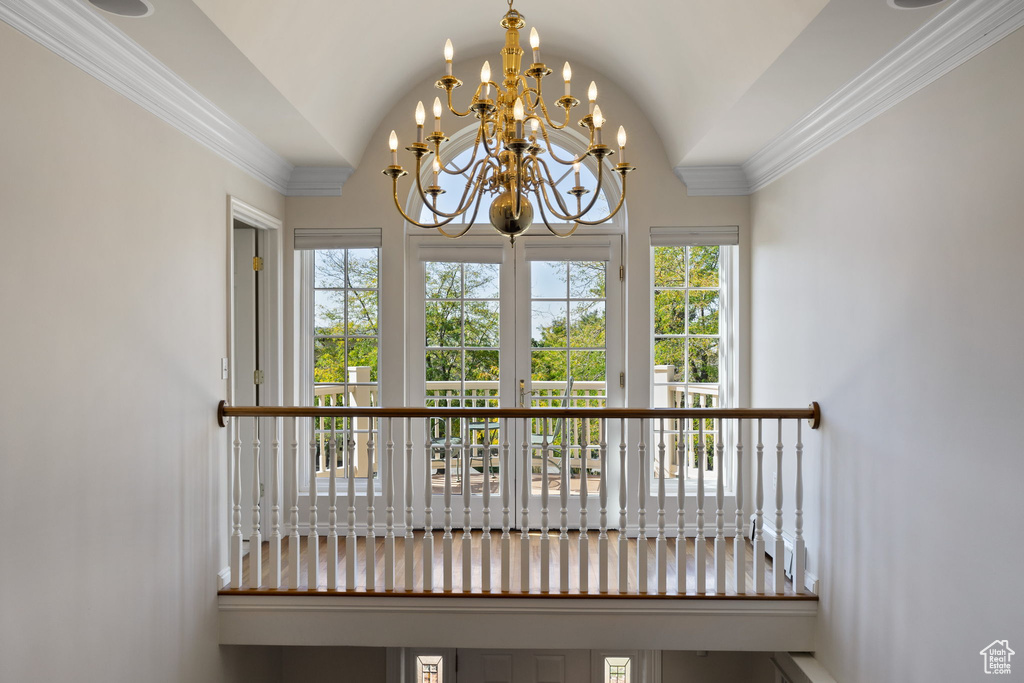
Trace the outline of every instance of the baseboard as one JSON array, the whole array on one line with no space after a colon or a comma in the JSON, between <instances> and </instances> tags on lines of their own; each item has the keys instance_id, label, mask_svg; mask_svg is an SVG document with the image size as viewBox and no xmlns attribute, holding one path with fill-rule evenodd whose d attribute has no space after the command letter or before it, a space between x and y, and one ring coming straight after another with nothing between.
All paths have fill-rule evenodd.
<instances>
[{"instance_id":1,"label":"baseboard","mask_svg":"<svg viewBox=\"0 0 1024 683\"><path fill-rule=\"evenodd\" d=\"M218 590L226 589L229 584L231 576L231 571L230 566L225 566L217 573L218 579Z\"/></svg>"}]
</instances>

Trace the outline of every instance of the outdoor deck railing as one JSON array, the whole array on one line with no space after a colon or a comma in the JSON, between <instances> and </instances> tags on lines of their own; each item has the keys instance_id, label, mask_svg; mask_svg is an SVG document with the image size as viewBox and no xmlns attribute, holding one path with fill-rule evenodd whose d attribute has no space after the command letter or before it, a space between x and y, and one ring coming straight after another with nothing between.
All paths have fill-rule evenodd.
<instances>
[{"instance_id":1,"label":"outdoor deck railing","mask_svg":"<svg viewBox=\"0 0 1024 683\"><path fill-rule=\"evenodd\" d=\"M251 430L251 517L246 588L320 591L510 593L567 594L571 582L581 594L707 594L709 590L706 565L712 560L714 594L785 594L784 562L775 561L768 577L764 533L764 451L768 425L775 423L776 470L773 557L784 558L783 478L784 434L791 434L795 466L793 532L793 591L804 594L803 483L803 420L816 429L821 415L816 403L805 409L679 408L508 408L233 407L220 403L219 423L232 427L230 551L230 588L243 589L243 420L262 420L265 428ZM692 559L684 543L675 545L673 573L669 571L669 537L685 538L688 507L684 468L675 468L675 521L669 519L667 449L675 450L675 462L724 461L727 440L735 454L732 487L735 509L725 510L725 467L715 467L714 485L696 476L694 500L688 504L695 522ZM744 422L754 435L754 527L752 587L746 580ZM299 463L308 454L307 542L300 542ZM327 492L319 491L316 462L323 447L328 455ZM269 482L261 481L261 462L265 447L260 437L269 438ZM362 466L350 467L359 433L365 438ZM457 555L462 557L461 588L453 585ZM322 441L315 420L329 422L328 439ZM463 503L461 527L454 506L457 487ZM511 482L521 476L520 499L513 502ZM440 540L440 577L434 571L435 544ZM705 503L714 495L713 520L706 520ZM436 419L446 424L440 438L431 430ZM727 564L727 535L733 535L732 559ZM596 520L587 512L594 497L598 502ZM260 563L266 538L269 570ZM491 529L501 534L496 548L491 548ZM687 562L693 560L693 584L688 584ZM530 550L539 531L539 558ZM383 535L383 552L377 557L377 534ZM569 529L579 531L571 553ZM325 558L321 556L320 532L326 536ZM470 481L474 478L481 484L475 497ZM596 563L596 582L591 583L591 562ZM403 539L400 557L396 557L396 539ZM287 539L288 557L282 557L282 540ZM648 554L649 538L654 538L653 559ZM471 539L478 528L483 531L477 544ZM280 443L285 433L293 435L288 445ZM519 585L512 586L514 560ZM616 477L608 476L614 458ZM728 427L733 439L722 438Z\"/></svg>"}]
</instances>

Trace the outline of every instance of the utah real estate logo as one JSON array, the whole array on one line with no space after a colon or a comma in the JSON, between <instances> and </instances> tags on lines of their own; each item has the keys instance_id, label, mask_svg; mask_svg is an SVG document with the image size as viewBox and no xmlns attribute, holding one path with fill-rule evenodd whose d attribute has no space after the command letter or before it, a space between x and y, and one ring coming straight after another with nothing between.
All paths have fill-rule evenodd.
<instances>
[{"instance_id":1,"label":"utah real estate logo","mask_svg":"<svg viewBox=\"0 0 1024 683\"><path fill-rule=\"evenodd\" d=\"M1011 657L1016 653L1009 646L1007 640L995 640L980 652L984 659L984 674L1011 674Z\"/></svg>"}]
</instances>

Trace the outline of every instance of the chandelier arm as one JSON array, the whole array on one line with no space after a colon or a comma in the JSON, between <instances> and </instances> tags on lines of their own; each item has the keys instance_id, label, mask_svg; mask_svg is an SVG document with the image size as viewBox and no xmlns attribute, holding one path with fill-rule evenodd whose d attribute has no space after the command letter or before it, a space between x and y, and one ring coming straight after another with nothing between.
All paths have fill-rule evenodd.
<instances>
[{"instance_id":1,"label":"chandelier arm","mask_svg":"<svg viewBox=\"0 0 1024 683\"><path fill-rule=\"evenodd\" d=\"M453 88L446 88L447 94L447 103L449 111L453 114L458 117L466 117L471 113L471 109L467 109L465 113L461 113L454 108L453 103ZM473 98L476 99L476 93Z\"/></svg>"},{"instance_id":2,"label":"chandelier arm","mask_svg":"<svg viewBox=\"0 0 1024 683\"><path fill-rule=\"evenodd\" d=\"M589 221L580 219L577 219L577 222L584 225L592 226L599 225L613 218L619 211L623 205L626 192L626 179L623 173L622 180L622 191L616 207L606 216L598 220Z\"/></svg>"},{"instance_id":3,"label":"chandelier arm","mask_svg":"<svg viewBox=\"0 0 1024 683\"><path fill-rule=\"evenodd\" d=\"M552 158L560 164L568 166L577 163L581 163L590 155L586 152L575 158L571 160L564 160L560 158L555 154L554 149L550 141L546 128L542 126L541 130L544 141L548 151ZM556 130L560 129L553 126Z\"/></svg>"},{"instance_id":4,"label":"chandelier arm","mask_svg":"<svg viewBox=\"0 0 1024 683\"><path fill-rule=\"evenodd\" d=\"M571 212L565 205L558 193L554 191L554 182L549 169L544 161L537 158L533 159L538 165L543 167L544 173L547 177L546 181L542 178L539 184L540 189L543 193L543 201L549 208L555 217L565 221L570 221L574 220ZM556 202L563 213L561 215L548 198L545 185L551 185Z\"/></svg>"},{"instance_id":5,"label":"chandelier arm","mask_svg":"<svg viewBox=\"0 0 1024 683\"><path fill-rule=\"evenodd\" d=\"M441 165L441 170L445 173L451 175L461 175L468 171L471 166L476 162L476 158L479 151L479 147L481 138L481 133L479 129L476 138L474 142L472 159L461 169L454 169L450 170ZM440 143L437 144L437 152L434 153L439 155L439 151Z\"/></svg>"},{"instance_id":6,"label":"chandelier arm","mask_svg":"<svg viewBox=\"0 0 1024 683\"><path fill-rule=\"evenodd\" d=\"M551 226L547 219L544 209L544 203L541 199L539 191L535 190L535 194L538 201L538 205L542 221L547 229L555 236L561 238L566 238L572 235L578 228L580 224L575 221L573 226L567 233L560 233Z\"/></svg>"},{"instance_id":7,"label":"chandelier arm","mask_svg":"<svg viewBox=\"0 0 1024 683\"><path fill-rule=\"evenodd\" d=\"M495 129L492 135L495 137L495 144L497 144L496 134L497 135L497 120L482 120L481 125L482 139L484 150L488 157L496 158L498 155L491 147L489 140L490 137L486 131L486 127L488 123L492 124Z\"/></svg>"},{"instance_id":8,"label":"chandelier arm","mask_svg":"<svg viewBox=\"0 0 1024 683\"><path fill-rule=\"evenodd\" d=\"M478 172L480 174L475 183L471 182L467 182L466 187L454 213L449 213L437 210L431 206L422 187L422 178L417 171L417 187L419 196L424 205L435 215L450 219L463 215L468 210L474 199L478 194L483 181L486 179L486 173L480 173L477 167L471 175L471 177L476 177ZM476 163L478 167L482 164L489 163L486 159ZM469 193L470 187L473 187L473 192Z\"/></svg>"},{"instance_id":9,"label":"chandelier arm","mask_svg":"<svg viewBox=\"0 0 1024 683\"><path fill-rule=\"evenodd\" d=\"M566 207L559 193L552 191L560 208L566 215L561 217L550 203L548 204L553 214L557 217L567 221L578 221L592 209L601 191L603 174L603 164L599 163L599 172L595 191L586 209L574 214ZM551 177L550 172L543 160L537 159L537 162L544 165L545 171L550 179ZM545 200L547 200L546 188L541 187L544 192ZM554 191L554 184L549 182L552 186Z\"/></svg>"},{"instance_id":10,"label":"chandelier arm","mask_svg":"<svg viewBox=\"0 0 1024 683\"><path fill-rule=\"evenodd\" d=\"M399 201L397 191L397 178L393 178L393 198L395 206L406 221L420 228L429 229L438 229L454 220L454 217L446 219L445 221L431 225L421 223L411 218L403 209Z\"/></svg>"},{"instance_id":11,"label":"chandelier arm","mask_svg":"<svg viewBox=\"0 0 1024 683\"><path fill-rule=\"evenodd\" d=\"M483 193L480 193L477 197L476 205L468 223L465 228L456 234L449 234L439 227L438 230L443 236L454 239L464 235L475 225Z\"/></svg>"},{"instance_id":12,"label":"chandelier arm","mask_svg":"<svg viewBox=\"0 0 1024 683\"><path fill-rule=\"evenodd\" d=\"M568 126L571 120L570 111L569 107L565 109L566 119L562 124L557 124L553 122L547 109L546 104L542 98L538 98L539 104L540 107L545 119L550 127L556 130L563 130Z\"/></svg>"}]
</instances>

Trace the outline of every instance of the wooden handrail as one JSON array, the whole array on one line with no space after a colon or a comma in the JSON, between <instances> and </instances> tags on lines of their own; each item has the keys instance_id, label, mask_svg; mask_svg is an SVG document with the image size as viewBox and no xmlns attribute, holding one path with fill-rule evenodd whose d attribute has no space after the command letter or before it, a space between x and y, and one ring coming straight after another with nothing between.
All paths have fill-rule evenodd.
<instances>
[{"instance_id":1,"label":"wooden handrail","mask_svg":"<svg viewBox=\"0 0 1024 683\"><path fill-rule=\"evenodd\" d=\"M807 408L782 408L766 409L744 408L598 408L594 407L566 408L559 407L503 408L353 407L304 407L229 406L226 401L221 401L218 408L218 422L222 428L226 426L225 417L336 417L419 418L441 417L452 418L528 418L532 417L559 418L591 418L595 417L635 419L639 418L656 419L700 418L711 419L807 419L812 429L819 428L821 416L819 404L813 401Z\"/></svg>"}]
</instances>

